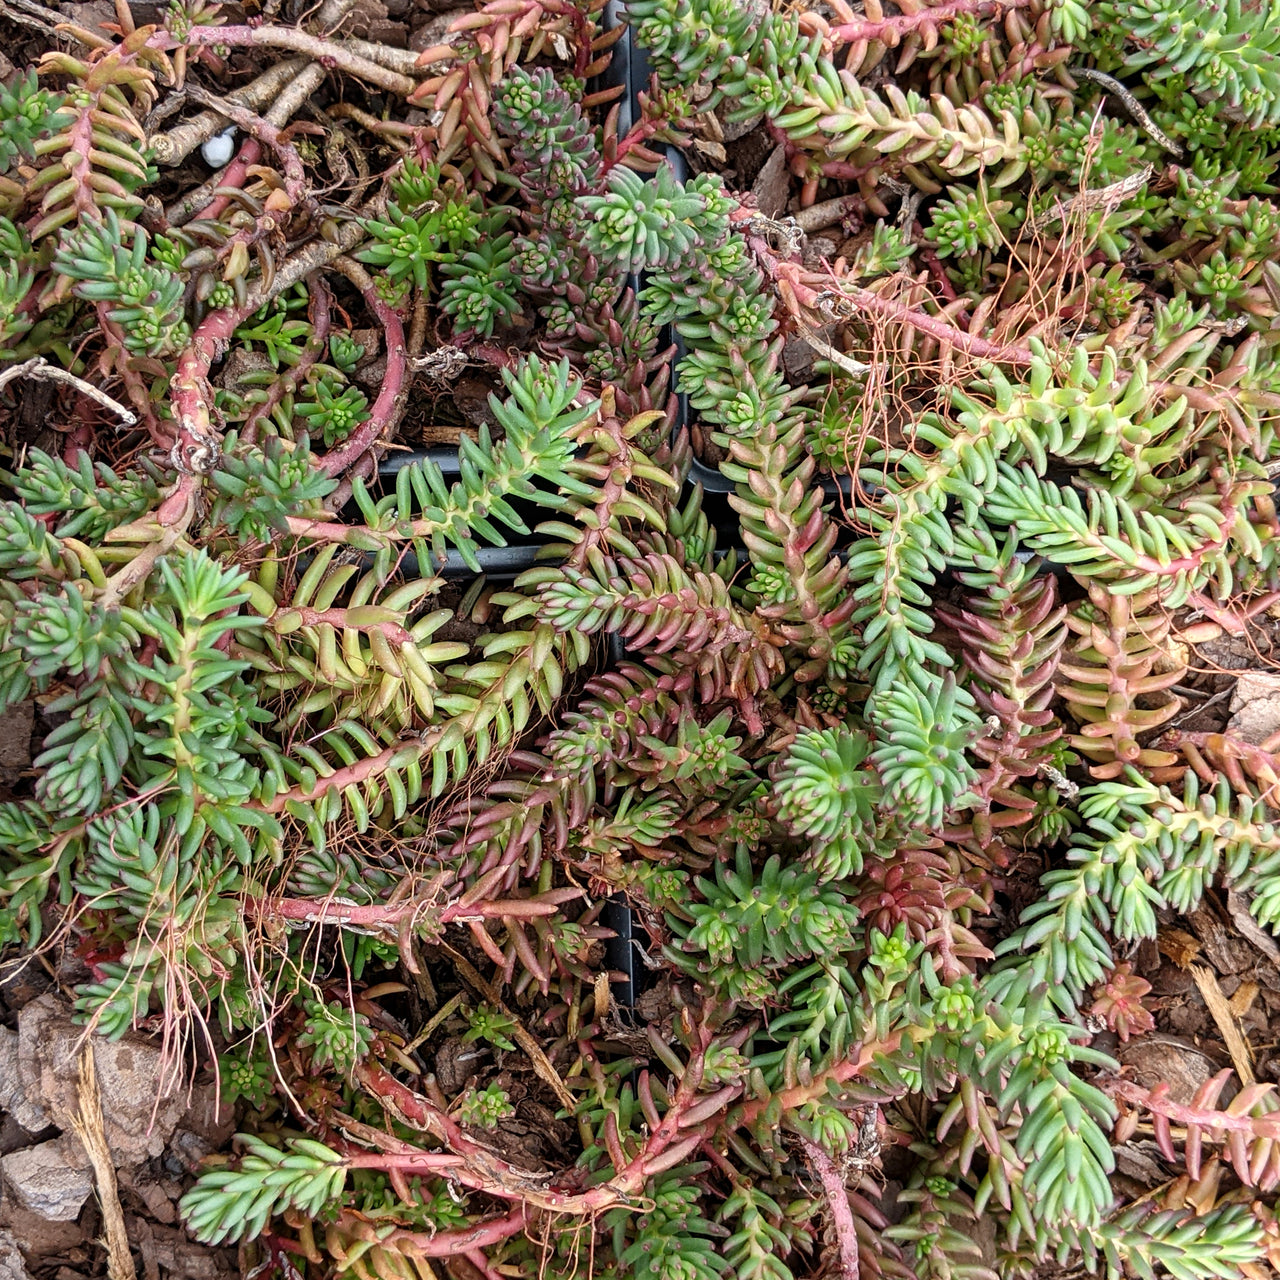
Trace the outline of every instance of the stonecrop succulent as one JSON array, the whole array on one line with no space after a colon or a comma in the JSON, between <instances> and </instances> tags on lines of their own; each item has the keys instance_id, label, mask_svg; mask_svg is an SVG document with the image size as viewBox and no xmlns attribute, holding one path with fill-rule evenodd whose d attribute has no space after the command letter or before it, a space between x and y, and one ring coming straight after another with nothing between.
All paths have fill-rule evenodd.
<instances>
[{"instance_id":1,"label":"stonecrop succulent","mask_svg":"<svg viewBox=\"0 0 1280 1280\"><path fill-rule=\"evenodd\" d=\"M0 89L0 709L34 725L32 760L0 781L0 963L41 955L94 1035L157 1037L176 1087L201 1074L234 1103L240 1136L187 1181L180 1214L197 1242L238 1244L253 1275L424 1280L437 1259L457 1278L1015 1280L1057 1265L1108 1277L1255 1280L1280 1258L1274 1042L1261 1006L1280 916L1279 736L1246 738L1227 722L1222 639L1265 653L1280 580L1274 475L1280 462L1280 10L1275 1L1049 0L757 7L720 0L630 0L625 34L602 0L484 0L420 56L345 34L351 0L330 0L299 28L190 0L152 26L67 27L55 48ZM1154 975L1221 904L1243 956L1194 1034L1235 1030L1221 1070L1180 1095L1135 1066L1149 1032L1183 1033ZM182 162L230 119L236 155L213 179ZM1214 943L1176 987L1187 1021L1223 953ZM623 85L644 49L652 81Z\"/></svg>"}]
</instances>

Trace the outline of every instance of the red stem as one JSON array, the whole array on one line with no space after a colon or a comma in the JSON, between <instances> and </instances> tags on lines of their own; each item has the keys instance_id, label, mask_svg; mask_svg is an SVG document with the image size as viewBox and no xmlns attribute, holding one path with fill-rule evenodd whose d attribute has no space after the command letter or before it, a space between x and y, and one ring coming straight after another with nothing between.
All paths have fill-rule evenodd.
<instances>
[{"instance_id":1,"label":"red stem","mask_svg":"<svg viewBox=\"0 0 1280 1280\"><path fill-rule=\"evenodd\" d=\"M213 361L221 356L237 328L257 307L252 305L219 309L209 313L196 329L189 344L179 357L170 385L171 404L178 436L171 452L171 462L182 475L202 474L212 469L220 447L220 436L212 421L213 392L207 379Z\"/></svg>"},{"instance_id":2,"label":"red stem","mask_svg":"<svg viewBox=\"0 0 1280 1280\"><path fill-rule=\"evenodd\" d=\"M380 631L389 643L397 645L411 644L414 636L406 629L395 622L357 624L348 620L349 611L341 606L323 610L304 608L285 607L279 612L300 618L300 626L316 626L327 625L339 629L347 629L363 632Z\"/></svg>"},{"instance_id":3,"label":"red stem","mask_svg":"<svg viewBox=\"0 0 1280 1280\"><path fill-rule=\"evenodd\" d=\"M607 172L623 161L630 152L642 147L644 143L656 133L666 121L660 118L647 118L632 126L624 138L618 142L615 150L604 158L603 172Z\"/></svg>"},{"instance_id":4,"label":"red stem","mask_svg":"<svg viewBox=\"0 0 1280 1280\"><path fill-rule=\"evenodd\" d=\"M781 259L767 242L742 228L759 263L766 270L789 313L797 317L805 310L826 317L831 304L843 301L855 312L860 309L909 326L977 359L1017 366L1029 366L1035 357L1027 346L1016 343L998 344L969 333L945 321L911 308L906 304L857 287L843 277L806 271L799 263ZM1212 412L1226 412L1229 406L1219 396L1233 397L1234 387L1209 385L1196 387L1165 380L1151 380L1147 385L1153 394L1170 399L1183 398L1190 407ZM730 215L732 222L745 223L757 215L753 209L741 207Z\"/></svg>"},{"instance_id":5,"label":"red stem","mask_svg":"<svg viewBox=\"0 0 1280 1280\"><path fill-rule=\"evenodd\" d=\"M268 120L230 100L223 100L201 93L190 95L224 115L250 135L248 141L257 141L270 147L279 159L284 179L284 190L291 207L298 207L310 202L309 188L303 163L296 149L286 136L288 129L277 126Z\"/></svg>"},{"instance_id":6,"label":"red stem","mask_svg":"<svg viewBox=\"0 0 1280 1280\"><path fill-rule=\"evenodd\" d=\"M445 1258L466 1255L501 1242L524 1230L529 1220L528 1206L518 1202L506 1216L487 1220L470 1227L432 1233L420 1233L398 1228L386 1236L378 1237L383 1246L396 1252L423 1257Z\"/></svg>"}]
</instances>

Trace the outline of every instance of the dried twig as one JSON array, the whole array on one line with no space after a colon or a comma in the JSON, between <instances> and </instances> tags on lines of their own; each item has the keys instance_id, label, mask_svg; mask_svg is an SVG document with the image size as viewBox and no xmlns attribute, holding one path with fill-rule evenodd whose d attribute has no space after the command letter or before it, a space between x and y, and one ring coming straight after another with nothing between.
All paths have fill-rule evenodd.
<instances>
[{"instance_id":1,"label":"dried twig","mask_svg":"<svg viewBox=\"0 0 1280 1280\"><path fill-rule=\"evenodd\" d=\"M1227 911L1239 932L1276 966L1280 969L1280 946L1270 934L1258 926L1241 896L1233 889L1229 889L1227 895Z\"/></svg>"},{"instance_id":2,"label":"dried twig","mask_svg":"<svg viewBox=\"0 0 1280 1280\"><path fill-rule=\"evenodd\" d=\"M560 1102L572 1112L578 1106L576 1100L545 1053L517 1016L505 1005L497 988L485 979L461 954L446 944L442 944L451 955L461 977L514 1024L512 1033L521 1050L528 1056L538 1076L553 1090Z\"/></svg>"},{"instance_id":3,"label":"dried twig","mask_svg":"<svg viewBox=\"0 0 1280 1280\"><path fill-rule=\"evenodd\" d=\"M1140 128L1164 149L1176 157L1184 155L1183 148L1156 125L1137 98L1116 78L1096 69L1085 67L1070 67L1067 73L1075 78L1091 81L1101 86L1122 102Z\"/></svg>"},{"instance_id":4,"label":"dried twig","mask_svg":"<svg viewBox=\"0 0 1280 1280\"><path fill-rule=\"evenodd\" d=\"M197 148L221 131L231 122L219 110L209 109L165 132L153 135L148 142L157 162L169 166L177 166ZM257 111L274 102L285 88L292 83L309 64L307 58L297 57L278 62L248 84L226 95L225 101L249 110Z\"/></svg>"},{"instance_id":5,"label":"dried twig","mask_svg":"<svg viewBox=\"0 0 1280 1280\"><path fill-rule=\"evenodd\" d=\"M0 373L0 389L22 376L74 387L79 392L119 417L125 426L135 426L139 420L136 414L95 386L62 368L48 363L43 357L37 356L20 364L12 366Z\"/></svg>"},{"instance_id":6,"label":"dried twig","mask_svg":"<svg viewBox=\"0 0 1280 1280\"><path fill-rule=\"evenodd\" d=\"M1246 1086L1257 1082L1252 1067L1252 1051L1241 1031L1236 1019L1213 971L1205 966L1192 964L1190 971L1228 1050L1237 1074Z\"/></svg>"},{"instance_id":7,"label":"dried twig","mask_svg":"<svg viewBox=\"0 0 1280 1280\"><path fill-rule=\"evenodd\" d=\"M180 40L166 31L157 31L149 40L150 47L166 51L185 46L193 48L215 45L270 47L299 52L401 97L408 97L418 86L418 82L407 75L386 68L353 48L351 42L325 39L293 28L276 26L253 27L228 25L217 27L194 27Z\"/></svg>"},{"instance_id":8,"label":"dried twig","mask_svg":"<svg viewBox=\"0 0 1280 1280\"><path fill-rule=\"evenodd\" d=\"M77 1092L79 1112L71 1117L71 1126L85 1148L94 1172L102 1214L107 1252L107 1267L110 1280L135 1280L136 1274L129 1246L112 1157L105 1135L105 1126L95 1065L93 1042L91 1036L85 1040L80 1054Z\"/></svg>"}]
</instances>

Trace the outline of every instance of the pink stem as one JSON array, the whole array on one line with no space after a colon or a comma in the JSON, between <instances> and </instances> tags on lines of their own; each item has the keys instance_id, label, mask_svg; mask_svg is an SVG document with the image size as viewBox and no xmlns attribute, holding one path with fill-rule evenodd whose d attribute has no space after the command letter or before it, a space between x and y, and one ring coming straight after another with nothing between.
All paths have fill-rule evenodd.
<instances>
[{"instance_id":1,"label":"pink stem","mask_svg":"<svg viewBox=\"0 0 1280 1280\"><path fill-rule=\"evenodd\" d=\"M317 610L309 608L294 608L286 606L281 612L301 619L300 626L331 626L338 629L347 629L363 632L380 631L389 643L397 645L411 644L414 637L408 630L394 622L354 623L348 620L348 610L340 606L324 610Z\"/></svg>"},{"instance_id":2,"label":"pink stem","mask_svg":"<svg viewBox=\"0 0 1280 1280\"><path fill-rule=\"evenodd\" d=\"M1243 611L1238 612L1219 605L1201 592L1194 592L1187 598L1187 604L1191 607L1199 610L1230 633L1239 635L1248 633L1247 621L1267 609L1280 600L1280 592L1272 591L1250 602Z\"/></svg>"},{"instance_id":3,"label":"pink stem","mask_svg":"<svg viewBox=\"0 0 1280 1280\"><path fill-rule=\"evenodd\" d=\"M248 177L248 169L261 159L262 147L256 138L250 137L244 140L237 155L227 167L219 183L219 187L241 189ZM230 196L217 196L203 209L193 215L193 220L215 220L221 217L231 202Z\"/></svg>"},{"instance_id":4,"label":"pink stem","mask_svg":"<svg viewBox=\"0 0 1280 1280\"><path fill-rule=\"evenodd\" d=\"M856 1228L844 1179L825 1150L807 1138L802 1137L801 1141L809 1161L821 1181L837 1236L841 1280L859 1280L860 1268Z\"/></svg>"},{"instance_id":5,"label":"pink stem","mask_svg":"<svg viewBox=\"0 0 1280 1280\"><path fill-rule=\"evenodd\" d=\"M329 291L318 273L308 278L309 317L312 327L312 334L302 353L296 366L290 369L273 383L264 402L254 408L242 427L241 438L246 443L255 442L260 424L267 418L286 392L295 390L303 381L307 372L326 353L330 326Z\"/></svg>"},{"instance_id":6,"label":"pink stem","mask_svg":"<svg viewBox=\"0 0 1280 1280\"><path fill-rule=\"evenodd\" d=\"M381 389L366 421L357 428L347 440L319 460L318 467L327 476L336 477L349 468L380 439L395 413L407 370L407 353L404 329L399 315L383 300L371 280L361 289L366 303L385 331L387 365Z\"/></svg>"},{"instance_id":7,"label":"pink stem","mask_svg":"<svg viewBox=\"0 0 1280 1280\"><path fill-rule=\"evenodd\" d=\"M209 313L196 329L189 344L180 355L170 385L171 405L178 434L171 453L171 462L184 477L212 470L220 445L220 436L212 421L211 413L213 394L207 378L212 364L225 350L238 326L257 308L255 304L220 309Z\"/></svg>"},{"instance_id":8,"label":"pink stem","mask_svg":"<svg viewBox=\"0 0 1280 1280\"><path fill-rule=\"evenodd\" d=\"M607 158L604 165L605 172L622 162L629 153L642 147L644 143L656 133L663 122L656 120L644 121L633 127L619 143L616 151L611 158Z\"/></svg>"},{"instance_id":9,"label":"pink stem","mask_svg":"<svg viewBox=\"0 0 1280 1280\"><path fill-rule=\"evenodd\" d=\"M341 511L351 499L356 478L366 482L373 476L377 464L375 456L371 453L366 453L347 473L343 479L328 497L326 504L329 510Z\"/></svg>"},{"instance_id":10,"label":"pink stem","mask_svg":"<svg viewBox=\"0 0 1280 1280\"><path fill-rule=\"evenodd\" d=\"M95 111L87 108L79 111L69 133L70 140L65 161L68 172L74 181L73 202L81 219L100 220L94 197L95 191L90 156L95 146L93 135ZM156 443L165 443L165 431L155 416L147 388L140 374L129 366L129 354L124 345L123 334L118 324L110 318L110 305L100 301L94 304L100 326L116 356L115 364L132 406Z\"/></svg>"},{"instance_id":11,"label":"pink stem","mask_svg":"<svg viewBox=\"0 0 1280 1280\"><path fill-rule=\"evenodd\" d=\"M473 1253L516 1235L524 1229L529 1220L529 1208L518 1202L505 1217L491 1219L473 1226L428 1234L396 1229L379 1241L386 1247L422 1257L435 1257L444 1258L462 1255L470 1258Z\"/></svg>"},{"instance_id":12,"label":"pink stem","mask_svg":"<svg viewBox=\"0 0 1280 1280\"><path fill-rule=\"evenodd\" d=\"M302 160L296 149L286 136L287 129L277 126L253 112L229 100L220 99L203 93L193 93L189 90L189 94L196 100L224 115L250 135L249 141L256 141L271 148L279 159L285 182L284 190L291 207L298 207L310 201L308 184Z\"/></svg>"},{"instance_id":13,"label":"pink stem","mask_svg":"<svg viewBox=\"0 0 1280 1280\"><path fill-rule=\"evenodd\" d=\"M481 1273L488 1280L504 1280L502 1273L490 1266L484 1253L478 1248L467 1250L465 1256Z\"/></svg>"},{"instance_id":14,"label":"pink stem","mask_svg":"<svg viewBox=\"0 0 1280 1280\"><path fill-rule=\"evenodd\" d=\"M1009 9L1028 7L1032 0L944 0L943 3L876 21L864 18L830 27L828 34L834 43L843 44L878 41L892 48L896 46L905 35L936 28L963 14L984 15Z\"/></svg>"},{"instance_id":15,"label":"pink stem","mask_svg":"<svg viewBox=\"0 0 1280 1280\"><path fill-rule=\"evenodd\" d=\"M708 1101L698 1096L703 1074L703 1058L711 1037L705 1019L699 1030L701 1045L687 1065L666 1113L653 1128L642 1150L608 1181L580 1194L561 1189L578 1175L568 1170L548 1187L532 1188L527 1175L495 1157L490 1149L471 1140L444 1111L394 1078L383 1067L368 1062L357 1069L360 1083L382 1102L398 1120L435 1137L466 1161L450 1174L463 1185L503 1198L523 1201L558 1213L595 1214L638 1192L648 1178L687 1158L724 1125L732 1130L751 1123L766 1106L780 1105L785 1112L826 1094L829 1085L853 1079L869 1066L877 1054L895 1050L900 1036L866 1044L808 1084L796 1086L770 1098L757 1099L691 1124L687 1118L694 1105Z\"/></svg>"},{"instance_id":16,"label":"pink stem","mask_svg":"<svg viewBox=\"0 0 1280 1280\"><path fill-rule=\"evenodd\" d=\"M920 255L931 275L937 283L944 297L949 302L959 301L959 297L934 247L924 239L921 224L916 222L913 229L917 242ZM968 321L968 312L964 311L958 317L963 323Z\"/></svg>"}]
</instances>

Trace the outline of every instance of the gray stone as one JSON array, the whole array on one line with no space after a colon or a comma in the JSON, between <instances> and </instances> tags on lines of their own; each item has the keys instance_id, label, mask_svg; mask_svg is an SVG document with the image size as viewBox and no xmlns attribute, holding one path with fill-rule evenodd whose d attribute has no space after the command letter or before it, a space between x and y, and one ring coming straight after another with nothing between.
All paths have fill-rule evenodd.
<instances>
[{"instance_id":1,"label":"gray stone","mask_svg":"<svg viewBox=\"0 0 1280 1280\"><path fill-rule=\"evenodd\" d=\"M68 21L95 35L103 35L107 26L117 21L116 10L111 0L88 0L82 3L67 3L61 6L61 10Z\"/></svg>"},{"instance_id":2,"label":"gray stone","mask_svg":"<svg viewBox=\"0 0 1280 1280\"><path fill-rule=\"evenodd\" d=\"M1280 675L1248 670L1240 675L1231 702L1231 717L1228 724L1228 729L1247 742L1257 745L1280 730Z\"/></svg>"},{"instance_id":3,"label":"gray stone","mask_svg":"<svg viewBox=\"0 0 1280 1280\"><path fill-rule=\"evenodd\" d=\"M77 1139L64 1136L10 1154L0 1159L0 1173L6 1189L18 1207L48 1221L62 1222L76 1219L94 1187L87 1156Z\"/></svg>"},{"instance_id":4,"label":"gray stone","mask_svg":"<svg viewBox=\"0 0 1280 1280\"><path fill-rule=\"evenodd\" d=\"M10 1110L13 1098L21 1090L18 1075L18 1038L17 1033L0 1025L0 1110Z\"/></svg>"},{"instance_id":5,"label":"gray stone","mask_svg":"<svg viewBox=\"0 0 1280 1280\"><path fill-rule=\"evenodd\" d=\"M1258 659L1258 648L1253 637L1225 634L1216 639L1197 644L1194 649L1200 665L1213 669L1220 668L1226 671L1245 671L1254 667Z\"/></svg>"},{"instance_id":6,"label":"gray stone","mask_svg":"<svg viewBox=\"0 0 1280 1280\"><path fill-rule=\"evenodd\" d=\"M206 1140L216 1149L228 1142L236 1131L235 1108L223 1100L220 1106L216 1086L211 1083L196 1086L190 1090L187 1110L182 1119L183 1127Z\"/></svg>"},{"instance_id":7,"label":"gray stone","mask_svg":"<svg viewBox=\"0 0 1280 1280\"><path fill-rule=\"evenodd\" d=\"M0 1280L32 1280L15 1236L9 1230L0 1230Z\"/></svg>"},{"instance_id":8,"label":"gray stone","mask_svg":"<svg viewBox=\"0 0 1280 1280\"><path fill-rule=\"evenodd\" d=\"M143 1037L131 1035L115 1042L94 1036L94 1056L108 1145L117 1166L134 1166L161 1153L185 1111L185 1098L181 1092L164 1096L166 1085L176 1085L165 1071L160 1047ZM19 1016L19 1076L26 1098L38 1100L58 1126L66 1130L78 1112L78 1063L87 1029L73 1022L65 1005L50 994L28 1003Z\"/></svg>"},{"instance_id":9,"label":"gray stone","mask_svg":"<svg viewBox=\"0 0 1280 1280\"><path fill-rule=\"evenodd\" d=\"M28 1099L21 1083L19 1061L19 1035L8 1028L0 1027L0 1111L6 1112L23 1130L33 1134L41 1132L51 1124L50 1116L37 1104Z\"/></svg>"},{"instance_id":10,"label":"gray stone","mask_svg":"<svg viewBox=\"0 0 1280 1280\"><path fill-rule=\"evenodd\" d=\"M463 6L437 13L425 24L411 35L408 46L415 51L421 51L439 44L456 44L464 33L450 32L449 28L454 21L462 17L471 17L475 11L471 8Z\"/></svg>"}]
</instances>

